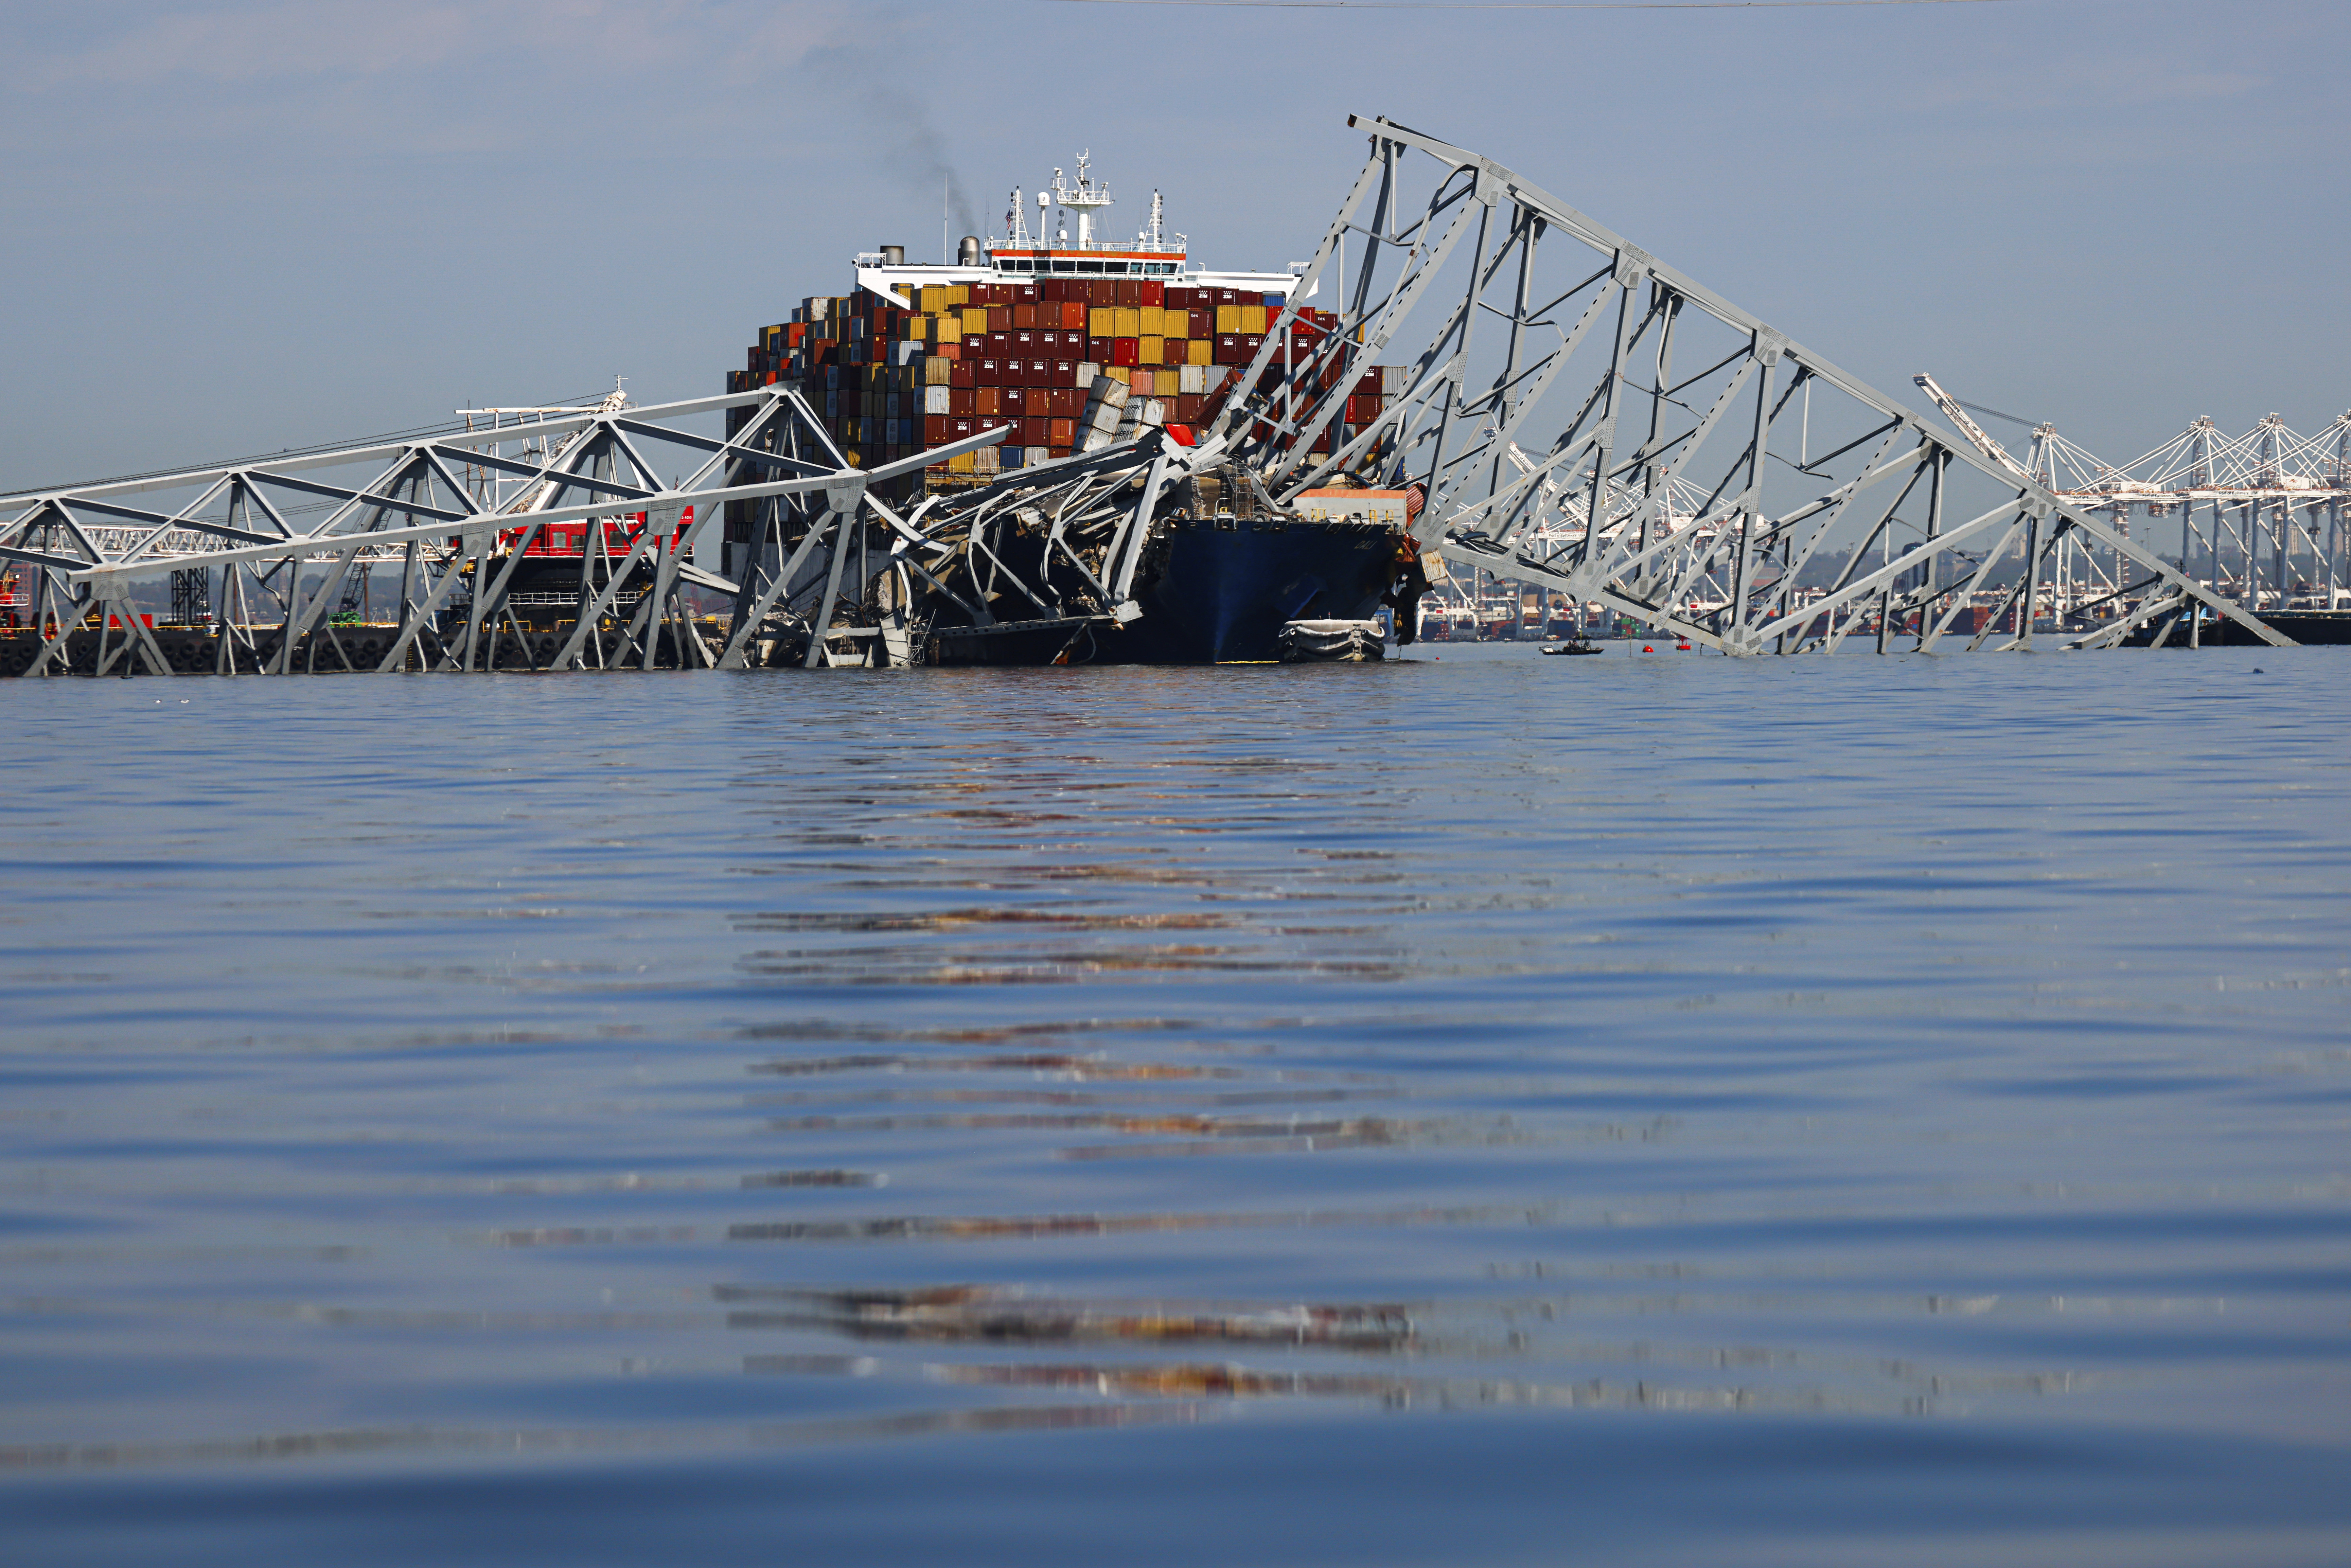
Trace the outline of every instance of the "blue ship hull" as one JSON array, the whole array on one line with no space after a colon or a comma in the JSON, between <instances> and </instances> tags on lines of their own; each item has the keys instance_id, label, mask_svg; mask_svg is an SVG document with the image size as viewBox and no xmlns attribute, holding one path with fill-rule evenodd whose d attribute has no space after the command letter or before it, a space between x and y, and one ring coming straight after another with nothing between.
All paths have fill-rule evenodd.
<instances>
[{"instance_id":1,"label":"blue ship hull","mask_svg":"<svg viewBox=\"0 0 2351 1568\"><path fill-rule=\"evenodd\" d=\"M1394 529L1360 521L1177 517L1167 518L1155 530L1138 563L1133 595L1144 615L1122 626L1106 616L935 630L928 651L931 661L940 664L1165 664L1273 663L1279 657L1279 632L1284 622L1311 619L1369 620L1375 616L1388 590L1399 537Z\"/></svg>"}]
</instances>

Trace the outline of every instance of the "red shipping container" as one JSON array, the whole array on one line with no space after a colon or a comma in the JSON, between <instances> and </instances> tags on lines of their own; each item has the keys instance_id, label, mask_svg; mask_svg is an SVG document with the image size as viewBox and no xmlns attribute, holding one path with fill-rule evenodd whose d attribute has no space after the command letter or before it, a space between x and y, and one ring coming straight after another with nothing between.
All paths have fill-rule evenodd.
<instances>
[{"instance_id":1,"label":"red shipping container","mask_svg":"<svg viewBox=\"0 0 2351 1568\"><path fill-rule=\"evenodd\" d=\"M984 357L977 363L977 384L983 388L997 386L1002 384L1002 361L996 359Z\"/></svg>"},{"instance_id":2,"label":"red shipping container","mask_svg":"<svg viewBox=\"0 0 2351 1568\"><path fill-rule=\"evenodd\" d=\"M951 365L949 384L952 388L969 389L977 387L977 362L970 361L963 361Z\"/></svg>"},{"instance_id":3,"label":"red shipping container","mask_svg":"<svg viewBox=\"0 0 2351 1568\"><path fill-rule=\"evenodd\" d=\"M1186 315L1187 327L1185 336L1190 339L1207 339L1214 336L1214 319L1212 310L1194 308L1187 310Z\"/></svg>"},{"instance_id":4,"label":"red shipping container","mask_svg":"<svg viewBox=\"0 0 2351 1568\"><path fill-rule=\"evenodd\" d=\"M995 411L1008 416L1021 416L1025 412L1025 389L1018 385L1009 385L999 389Z\"/></svg>"},{"instance_id":5,"label":"red shipping container","mask_svg":"<svg viewBox=\"0 0 2351 1568\"><path fill-rule=\"evenodd\" d=\"M923 422L925 444L931 445L944 444L954 438L949 433L954 422L949 415L932 414L925 415Z\"/></svg>"},{"instance_id":6,"label":"red shipping container","mask_svg":"<svg viewBox=\"0 0 2351 1568\"><path fill-rule=\"evenodd\" d=\"M1190 393L1179 393L1174 401L1176 423L1194 423L1201 419L1206 400L1203 394Z\"/></svg>"},{"instance_id":7,"label":"red shipping container","mask_svg":"<svg viewBox=\"0 0 2351 1568\"><path fill-rule=\"evenodd\" d=\"M1138 285L1139 297L1138 303L1141 307L1160 308L1164 305L1164 284L1156 279L1144 279Z\"/></svg>"},{"instance_id":8,"label":"red shipping container","mask_svg":"<svg viewBox=\"0 0 2351 1568\"><path fill-rule=\"evenodd\" d=\"M1013 324L1016 330L1032 329L1038 324L1036 306L1028 304L1016 304L1013 308Z\"/></svg>"},{"instance_id":9,"label":"red shipping container","mask_svg":"<svg viewBox=\"0 0 2351 1568\"><path fill-rule=\"evenodd\" d=\"M1068 280L1058 278L1044 278L1038 284L1040 302L1059 302L1067 300Z\"/></svg>"},{"instance_id":10,"label":"red shipping container","mask_svg":"<svg viewBox=\"0 0 2351 1568\"><path fill-rule=\"evenodd\" d=\"M987 329L991 333L1007 332L1012 329L1011 312L1013 308L1008 304L990 304L987 308Z\"/></svg>"},{"instance_id":11,"label":"red shipping container","mask_svg":"<svg viewBox=\"0 0 2351 1568\"><path fill-rule=\"evenodd\" d=\"M1112 339L1105 337L1091 337L1086 340L1085 360L1098 365L1105 365L1111 362Z\"/></svg>"},{"instance_id":12,"label":"red shipping container","mask_svg":"<svg viewBox=\"0 0 2351 1568\"><path fill-rule=\"evenodd\" d=\"M1034 330L1024 330L1017 329L1011 334L1010 353L1021 356L1029 356L1038 351L1037 334Z\"/></svg>"},{"instance_id":13,"label":"red shipping container","mask_svg":"<svg viewBox=\"0 0 2351 1568\"><path fill-rule=\"evenodd\" d=\"M1062 307L1060 324L1064 330L1075 329L1081 336L1088 323L1088 308L1083 301L1065 300Z\"/></svg>"},{"instance_id":14,"label":"red shipping container","mask_svg":"<svg viewBox=\"0 0 2351 1568\"><path fill-rule=\"evenodd\" d=\"M1241 349L1242 339L1238 334L1224 334L1217 337L1212 353L1213 363L1221 366L1233 366L1246 363L1246 357Z\"/></svg>"},{"instance_id":15,"label":"red shipping container","mask_svg":"<svg viewBox=\"0 0 2351 1568\"><path fill-rule=\"evenodd\" d=\"M1112 365L1124 367L1134 367L1139 364L1140 340L1136 338L1116 338L1112 340Z\"/></svg>"},{"instance_id":16,"label":"red shipping container","mask_svg":"<svg viewBox=\"0 0 2351 1568\"><path fill-rule=\"evenodd\" d=\"M928 349L928 356L952 361L961 359L964 346L960 342L934 345Z\"/></svg>"},{"instance_id":17,"label":"red shipping container","mask_svg":"<svg viewBox=\"0 0 2351 1568\"><path fill-rule=\"evenodd\" d=\"M1042 418L1027 417L1020 420L1015 439L1022 446L1046 445L1045 436L1050 421Z\"/></svg>"},{"instance_id":18,"label":"red shipping container","mask_svg":"<svg viewBox=\"0 0 2351 1568\"><path fill-rule=\"evenodd\" d=\"M1049 358L1036 358L1029 361L1029 373L1027 384L1041 388L1056 384L1056 361Z\"/></svg>"},{"instance_id":19,"label":"red shipping container","mask_svg":"<svg viewBox=\"0 0 2351 1568\"><path fill-rule=\"evenodd\" d=\"M948 412L952 414L968 416L976 412L977 389L954 386L949 386L947 399Z\"/></svg>"},{"instance_id":20,"label":"red shipping container","mask_svg":"<svg viewBox=\"0 0 2351 1568\"><path fill-rule=\"evenodd\" d=\"M1062 405L1056 408L1055 412L1073 416L1080 413L1084 393L1077 382L1077 361L1056 361L1053 391Z\"/></svg>"},{"instance_id":21,"label":"red shipping container","mask_svg":"<svg viewBox=\"0 0 2351 1568\"><path fill-rule=\"evenodd\" d=\"M1054 417L1046 422L1048 425L1047 439L1042 444L1058 450L1057 455L1075 444L1075 417Z\"/></svg>"},{"instance_id":22,"label":"red shipping container","mask_svg":"<svg viewBox=\"0 0 2351 1568\"><path fill-rule=\"evenodd\" d=\"M1016 422L1000 415L991 416L983 415L974 419L975 434L985 434L990 431L1011 427Z\"/></svg>"},{"instance_id":23,"label":"red shipping container","mask_svg":"<svg viewBox=\"0 0 2351 1568\"><path fill-rule=\"evenodd\" d=\"M1363 426L1375 422L1381 412L1381 401L1377 393L1370 396L1353 396L1346 400L1345 418L1351 425Z\"/></svg>"},{"instance_id":24,"label":"red shipping container","mask_svg":"<svg viewBox=\"0 0 2351 1568\"><path fill-rule=\"evenodd\" d=\"M1008 285L1010 301L1014 304L1034 306L1040 298L1037 285L1033 283Z\"/></svg>"}]
</instances>

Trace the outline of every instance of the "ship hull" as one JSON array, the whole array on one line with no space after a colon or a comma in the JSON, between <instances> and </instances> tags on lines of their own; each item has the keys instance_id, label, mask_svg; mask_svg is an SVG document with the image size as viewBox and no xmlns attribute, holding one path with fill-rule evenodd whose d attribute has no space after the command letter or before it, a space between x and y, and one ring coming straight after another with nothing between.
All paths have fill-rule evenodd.
<instances>
[{"instance_id":1,"label":"ship hull","mask_svg":"<svg viewBox=\"0 0 2351 1568\"><path fill-rule=\"evenodd\" d=\"M1281 625L1298 620L1371 620L1382 606L1399 536L1390 528L1356 522L1301 519L1179 518L1166 518L1155 528L1138 563L1133 598L1144 613L1125 625L1102 616L992 627L938 628L928 642L930 661L947 665L1077 664L1210 664L1278 662Z\"/></svg>"},{"instance_id":2,"label":"ship hull","mask_svg":"<svg viewBox=\"0 0 2351 1568\"><path fill-rule=\"evenodd\" d=\"M1284 622L1300 620L1369 620L1377 615L1395 554L1397 534L1384 527L1341 521L1174 517L1156 531L1139 564L1135 600L1146 613L1127 629L1135 661L1165 664L1271 663L1280 657L1280 631Z\"/></svg>"}]
</instances>

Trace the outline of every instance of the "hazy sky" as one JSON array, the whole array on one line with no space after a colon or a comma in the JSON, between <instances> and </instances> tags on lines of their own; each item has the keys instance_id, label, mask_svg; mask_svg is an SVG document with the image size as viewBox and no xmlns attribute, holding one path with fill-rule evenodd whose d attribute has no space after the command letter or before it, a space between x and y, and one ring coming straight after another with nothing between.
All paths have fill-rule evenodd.
<instances>
[{"instance_id":1,"label":"hazy sky","mask_svg":"<svg viewBox=\"0 0 2351 1568\"><path fill-rule=\"evenodd\" d=\"M621 371L642 402L719 392L754 330L805 295L844 290L852 252L889 241L935 256L945 175L984 225L1086 146L1122 197L1113 223L1140 223L1153 185L1207 264L1271 267L1308 256L1364 151L1345 115L1380 113L1489 154L1906 402L1922 368L1969 399L2044 418L2110 460L2132 457L2202 413L2238 431L2273 409L2307 433L2349 407L2345 60L2351 6L2289 0L2180 4L2088 0L1795 8L1595 10L1301 8L979 0L954 5L496 0L113 5L8 5L0 64L7 229L0 486L16 488L430 423L465 402L522 402L593 393Z\"/></svg>"}]
</instances>

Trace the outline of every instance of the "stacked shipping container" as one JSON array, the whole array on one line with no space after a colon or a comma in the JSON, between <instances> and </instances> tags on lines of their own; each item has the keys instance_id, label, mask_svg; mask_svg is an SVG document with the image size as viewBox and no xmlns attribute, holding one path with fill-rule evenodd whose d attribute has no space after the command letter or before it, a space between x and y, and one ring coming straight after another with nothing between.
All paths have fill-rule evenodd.
<instances>
[{"instance_id":1,"label":"stacked shipping container","mask_svg":"<svg viewBox=\"0 0 2351 1568\"><path fill-rule=\"evenodd\" d=\"M1284 306L1282 297L1143 279L1046 278L1032 282L938 285L917 287L912 310L872 292L808 298L789 321L763 329L729 392L795 381L852 465L868 468L1000 426L1010 432L1000 446L958 455L925 476L933 488L978 482L1006 467L1039 464L1104 443L1138 423L1202 423L1215 417ZM1401 389L1394 367L1376 367L1352 392L1343 420L1351 428L1371 423ZM1331 313L1305 310L1292 326L1292 355L1301 358L1312 340L1336 325ZM1324 452L1344 433L1333 427L1317 444Z\"/></svg>"}]
</instances>

